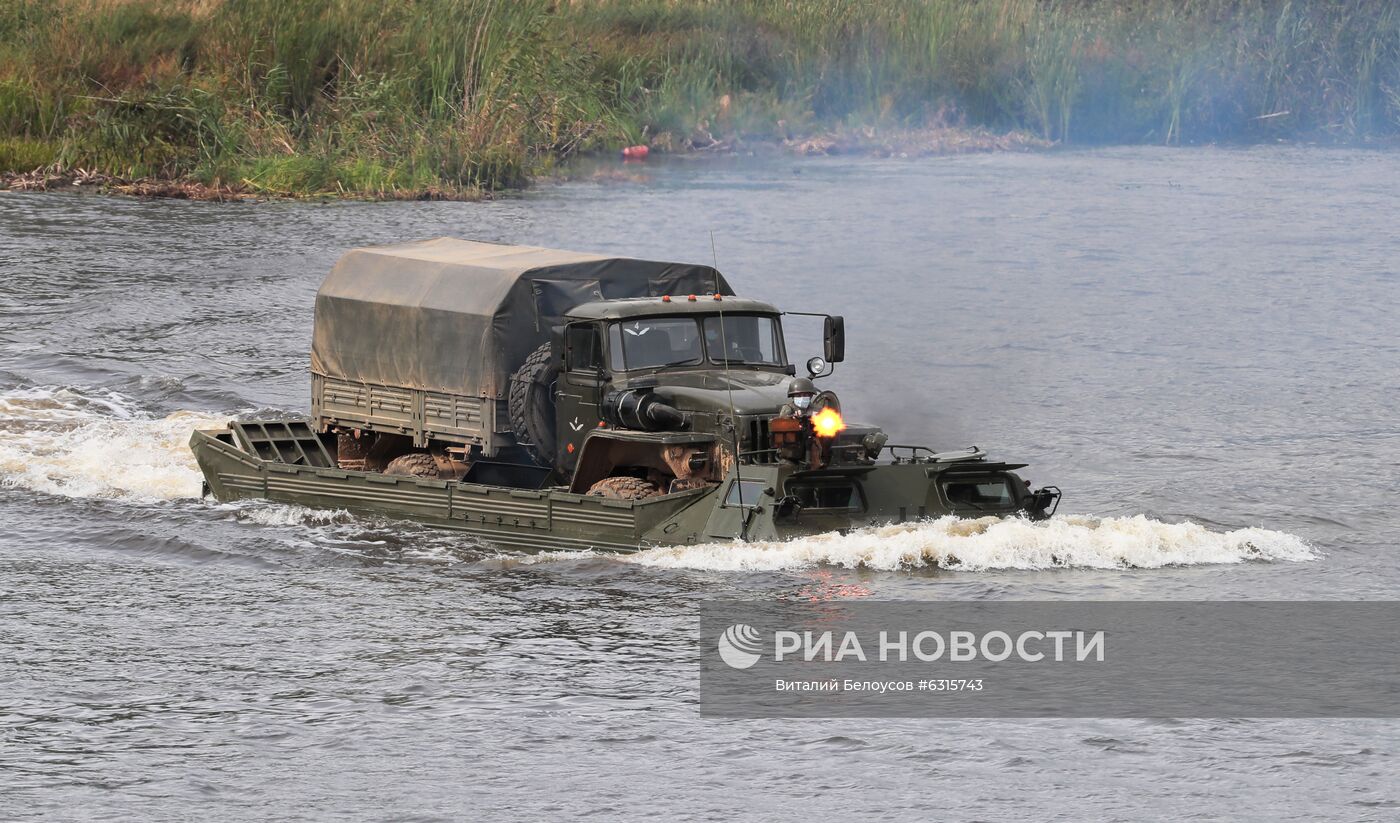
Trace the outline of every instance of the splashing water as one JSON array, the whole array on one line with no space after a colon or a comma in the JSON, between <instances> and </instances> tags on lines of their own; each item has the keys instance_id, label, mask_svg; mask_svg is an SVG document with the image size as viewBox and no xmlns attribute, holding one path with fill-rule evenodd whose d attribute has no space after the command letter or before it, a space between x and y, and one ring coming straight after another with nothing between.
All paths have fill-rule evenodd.
<instances>
[{"instance_id":1,"label":"splashing water","mask_svg":"<svg viewBox=\"0 0 1400 823\"><path fill-rule=\"evenodd\" d=\"M256 525L274 527L307 527L336 526L357 523L357 518L344 509L315 509L298 505L272 503L262 500L244 500L221 504L219 508L232 512L238 521Z\"/></svg>"},{"instance_id":2,"label":"splashing water","mask_svg":"<svg viewBox=\"0 0 1400 823\"><path fill-rule=\"evenodd\" d=\"M220 427L228 418L181 410L160 419L142 412L136 402L116 392L48 386L0 391L0 484L75 498L113 498L147 502L200 496L201 475L187 445L192 429Z\"/></svg>"},{"instance_id":3,"label":"splashing water","mask_svg":"<svg viewBox=\"0 0 1400 823\"><path fill-rule=\"evenodd\" d=\"M1308 561L1318 555L1298 536L1257 527L1217 533L1195 523L1166 523L1142 516L1101 518L1069 515L1042 522L991 517L969 520L947 517L932 521L867 528L843 534L829 533L780 542L726 543L654 548L631 554L565 551L515 558L515 562L530 563L608 558L649 567L722 571L775 571L827 566L884 570L933 567L971 571L1062 568L1133 568L1238 563L1251 560ZM141 411L136 402L116 392L57 387L34 387L0 392L0 484L76 498L111 498L145 502L198 497L202 478L187 444L192 429L221 426L226 417L181 410L159 419ZM348 513L263 505L239 512L239 519L265 526L347 526Z\"/></svg>"},{"instance_id":4,"label":"splashing water","mask_svg":"<svg viewBox=\"0 0 1400 823\"><path fill-rule=\"evenodd\" d=\"M651 567L727 571L771 571L801 569L822 565L883 570L930 567L975 571L1010 569L1080 568L1111 569L1238 563L1250 560L1305 561L1318 557L1307 543L1294 535L1256 527L1217 533L1195 523L1166 523L1142 516L1101 518L1068 514L1045 522L987 517L969 521L947 516L933 521L867 528L845 534L829 533L779 542L733 543L654 548L619 559Z\"/></svg>"}]
</instances>

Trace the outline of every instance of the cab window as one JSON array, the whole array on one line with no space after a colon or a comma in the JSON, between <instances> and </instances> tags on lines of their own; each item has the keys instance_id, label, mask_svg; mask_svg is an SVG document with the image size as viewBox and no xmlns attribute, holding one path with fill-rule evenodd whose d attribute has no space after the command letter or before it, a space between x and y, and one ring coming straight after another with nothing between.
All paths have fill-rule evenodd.
<instances>
[{"instance_id":1,"label":"cab window","mask_svg":"<svg viewBox=\"0 0 1400 823\"><path fill-rule=\"evenodd\" d=\"M726 314L706 317L704 321L705 340L710 359L716 363L732 363L763 365L783 365L783 354L780 325L775 317L762 315L738 315Z\"/></svg>"},{"instance_id":2,"label":"cab window","mask_svg":"<svg viewBox=\"0 0 1400 823\"><path fill-rule=\"evenodd\" d=\"M612 351L610 362L614 370L631 370L672 366L696 365L704 361L698 321L692 317L663 317L628 320L613 324L610 330L610 339Z\"/></svg>"},{"instance_id":3,"label":"cab window","mask_svg":"<svg viewBox=\"0 0 1400 823\"><path fill-rule=\"evenodd\" d=\"M601 365L601 347L597 330L592 324L577 324L567 327L568 368L572 371L597 371Z\"/></svg>"}]
</instances>

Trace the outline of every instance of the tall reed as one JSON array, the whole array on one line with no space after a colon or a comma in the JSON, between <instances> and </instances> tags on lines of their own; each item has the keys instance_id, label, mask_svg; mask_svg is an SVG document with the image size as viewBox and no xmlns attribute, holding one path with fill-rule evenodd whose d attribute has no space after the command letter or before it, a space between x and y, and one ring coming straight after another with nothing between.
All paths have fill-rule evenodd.
<instances>
[{"instance_id":1,"label":"tall reed","mask_svg":"<svg viewBox=\"0 0 1400 823\"><path fill-rule=\"evenodd\" d=\"M520 185L562 157L640 139L679 149L727 139L770 140L844 129L911 129L957 123L1032 131L1056 141L1181 143L1289 138L1337 141L1389 140L1400 134L1400 10L1385 0L1319 3L1302 0L706 0L433 0L380 4L345 0L0 0L0 172L58 161L128 176L184 177L270 192L415 193Z\"/></svg>"}]
</instances>

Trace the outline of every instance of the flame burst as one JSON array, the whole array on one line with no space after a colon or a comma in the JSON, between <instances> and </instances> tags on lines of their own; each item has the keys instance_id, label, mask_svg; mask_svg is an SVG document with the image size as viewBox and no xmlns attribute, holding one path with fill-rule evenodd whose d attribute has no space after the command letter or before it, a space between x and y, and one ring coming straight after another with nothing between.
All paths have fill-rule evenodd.
<instances>
[{"instance_id":1,"label":"flame burst","mask_svg":"<svg viewBox=\"0 0 1400 823\"><path fill-rule=\"evenodd\" d=\"M832 438L846 428L845 424L840 413L833 408L825 407L812 416L813 429L817 437Z\"/></svg>"}]
</instances>

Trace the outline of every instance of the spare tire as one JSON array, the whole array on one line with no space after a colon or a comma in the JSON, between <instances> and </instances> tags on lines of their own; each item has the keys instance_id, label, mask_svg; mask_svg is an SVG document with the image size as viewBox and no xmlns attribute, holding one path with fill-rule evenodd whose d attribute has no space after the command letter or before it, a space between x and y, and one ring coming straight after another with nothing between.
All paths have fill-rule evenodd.
<instances>
[{"instance_id":1,"label":"spare tire","mask_svg":"<svg viewBox=\"0 0 1400 823\"><path fill-rule=\"evenodd\" d=\"M598 496L615 499L630 500L643 499L661 494L657 486L647 480L628 476L616 476L603 479L594 484L589 490L588 495Z\"/></svg>"},{"instance_id":2,"label":"spare tire","mask_svg":"<svg viewBox=\"0 0 1400 823\"><path fill-rule=\"evenodd\" d=\"M384 475L407 476L425 478L436 478L439 472L436 461L431 454L424 452L413 452L395 458L388 463L383 472Z\"/></svg>"},{"instance_id":3,"label":"spare tire","mask_svg":"<svg viewBox=\"0 0 1400 823\"><path fill-rule=\"evenodd\" d=\"M537 463L543 466L553 466L557 451L557 440L553 392L557 376L550 344L544 344L530 354L524 363L511 377L508 404L511 427L517 441Z\"/></svg>"}]
</instances>

